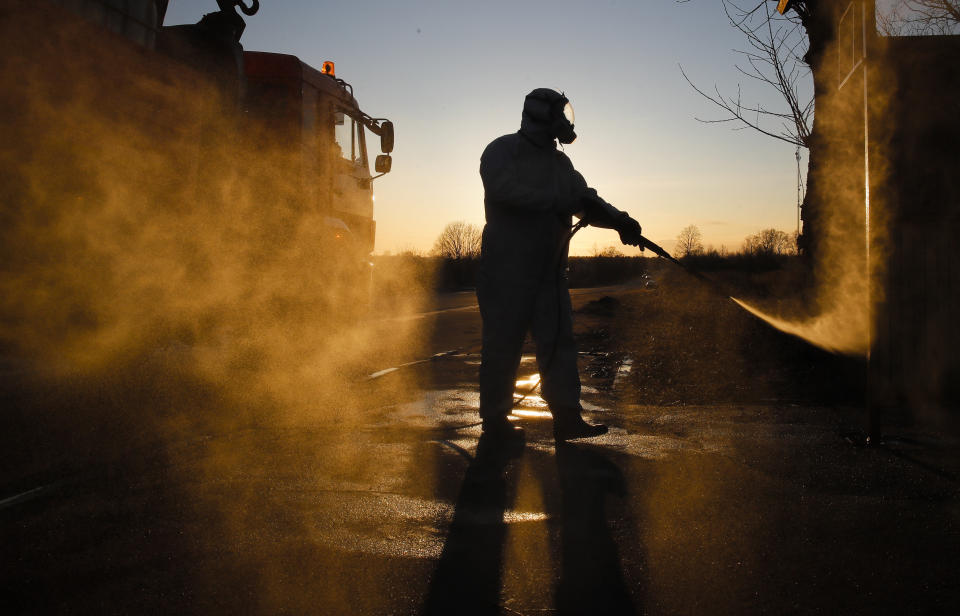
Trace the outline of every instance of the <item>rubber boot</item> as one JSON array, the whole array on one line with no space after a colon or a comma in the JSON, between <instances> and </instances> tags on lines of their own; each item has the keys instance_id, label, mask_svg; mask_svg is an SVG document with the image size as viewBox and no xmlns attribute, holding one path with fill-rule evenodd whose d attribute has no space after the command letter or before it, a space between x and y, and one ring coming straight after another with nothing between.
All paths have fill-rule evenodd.
<instances>
[{"instance_id":1,"label":"rubber boot","mask_svg":"<svg viewBox=\"0 0 960 616\"><path fill-rule=\"evenodd\" d=\"M602 424L591 424L587 422L578 414L563 418L555 417L553 427L555 440L559 442L579 438L589 438L599 436L607 433L608 429L606 425Z\"/></svg>"},{"instance_id":2,"label":"rubber boot","mask_svg":"<svg viewBox=\"0 0 960 616\"><path fill-rule=\"evenodd\" d=\"M482 439L492 444L501 443L510 443L523 442L524 438L524 431L521 427L513 425L507 418L503 417L494 419L484 419L482 423Z\"/></svg>"}]
</instances>

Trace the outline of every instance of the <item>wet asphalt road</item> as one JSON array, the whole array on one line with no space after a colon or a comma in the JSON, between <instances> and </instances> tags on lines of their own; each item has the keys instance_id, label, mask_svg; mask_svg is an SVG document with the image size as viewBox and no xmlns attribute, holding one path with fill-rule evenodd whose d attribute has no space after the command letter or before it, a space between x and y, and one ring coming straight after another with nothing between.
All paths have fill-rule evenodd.
<instances>
[{"instance_id":1,"label":"wet asphalt road","mask_svg":"<svg viewBox=\"0 0 960 616\"><path fill-rule=\"evenodd\" d=\"M556 448L543 401L532 395L515 412L528 434L523 451L505 452L478 443L476 374L479 346L479 318L468 295L450 295L422 318L436 331L428 353L385 364L368 386L389 388L391 379L412 378L420 385L389 403L362 410L362 420L285 426L254 426L182 440L123 464L75 472L2 495L4 613L389 614L535 614L954 613L960 602L960 535L956 443L917 433L885 448L859 449L840 437L851 421L848 410L787 404L655 407L632 404L629 355L581 344L585 405L591 418L611 425L609 435ZM604 295L624 296L641 291L630 288L576 294L575 307ZM521 367L521 378L535 372L529 356Z\"/></svg>"}]
</instances>

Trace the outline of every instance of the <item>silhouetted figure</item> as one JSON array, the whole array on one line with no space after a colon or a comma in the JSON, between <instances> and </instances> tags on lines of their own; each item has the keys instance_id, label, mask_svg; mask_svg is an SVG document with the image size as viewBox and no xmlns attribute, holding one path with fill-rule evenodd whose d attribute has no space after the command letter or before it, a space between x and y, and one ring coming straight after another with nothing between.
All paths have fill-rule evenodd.
<instances>
[{"instance_id":1,"label":"silhouetted figure","mask_svg":"<svg viewBox=\"0 0 960 616\"><path fill-rule=\"evenodd\" d=\"M624 244L639 245L641 228L636 221L600 198L557 147L555 140L566 145L574 141L573 111L566 96L553 90L542 88L534 90L525 98L520 131L500 137L488 145L481 158L480 172L484 187L486 224L483 233L481 262L477 294L483 322L483 342L480 375L480 410L484 433L503 439L521 439L523 431L508 422L523 341L528 331L532 332L542 384L542 394L554 416L554 432L558 440L604 434L606 426L588 424L581 418L580 385L572 327L572 313L566 276L567 256L573 215L595 226L617 229Z\"/></svg>"},{"instance_id":2,"label":"silhouetted figure","mask_svg":"<svg viewBox=\"0 0 960 616\"><path fill-rule=\"evenodd\" d=\"M455 507L454 514L445 545L430 585L423 611L424 615L477 614L500 614L500 597L502 582L503 551L507 528L504 519L508 496L505 468L510 459L521 453L522 446L510 449L499 446L490 435L483 435L479 440L476 454L468 468Z\"/></svg>"}]
</instances>

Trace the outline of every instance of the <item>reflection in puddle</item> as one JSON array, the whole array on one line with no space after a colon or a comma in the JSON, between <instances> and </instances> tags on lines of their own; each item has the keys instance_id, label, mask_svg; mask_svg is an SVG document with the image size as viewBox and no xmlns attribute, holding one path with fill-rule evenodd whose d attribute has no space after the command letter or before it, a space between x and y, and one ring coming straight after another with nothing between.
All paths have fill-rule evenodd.
<instances>
[{"instance_id":1,"label":"reflection in puddle","mask_svg":"<svg viewBox=\"0 0 960 616\"><path fill-rule=\"evenodd\" d=\"M628 378L632 368L633 360L627 356L621 363L616 373L613 384L613 389L619 390L620 386L624 379Z\"/></svg>"},{"instance_id":2,"label":"reflection in puddle","mask_svg":"<svg viewBox=\"0 0 960 616\"><path fill-rule=\"evenodd\" d=\"M515 399L514 406L516 407L539 408L546 408L548 403L540 396L536 394L530 394L521 401L518 395Z\"/></svg>"},{"instance_id":3,"label":"reflection in puddle","mask_svg":"<svg viewBox=\"0 0 960 616\"><path fill-rule=\"evenodd\" d=\"M506 510L503 517L505 523L531 522L548 520L550 516L543 512L523 512L508 510Z\"/></svg>"},{"instance_id":4,"label":"reflection in puddle","mask_svg":"<svg viewBox=\"0 0 960 616\"><path fill-rule=\"evenodd\" d=\"M519 409L514 408L510 413L514 416L529 418L551 418L552 414L547 410Z\"/></svg>"},{"instance_id":5,"label":"reflection in puddle","mask_svg":"<svg viewBox=\"0 0 960 616\"><path fill-rule=\"evenodd\" d=\"M536 386L540 384L540 377L539 373L535 373L525 379L518 379L516 382L516 387L518 390L522 389L523 393L530 390Z\"/></svg>"},{"instance_id":6,"label":"reflection in puddle","mask_svg":"<svg viewBox=\"0 0 960 616\"><path fill-rule=\"evenodd\" d=\"M400 421L408 425L427 427L453 427L466 433L479 432L478 410L479 406L479 394L473 387L439 390L423 390L417 399L388 406L393 411L383 419L386 422ZM534 373L516 380L513 409L507 419L511 421L551 419L552 415L546 402L540 394L540 374ZM605 408L581 399L581 405L584 410L593 413L605 413ZM595 395L600 393L595 387L582 386L582 394Z\"/></svg>"},{"instance_id":7,"label":"reflection in puddle","mask_svg":"<svg viewBox=\"0 0 960 616\"><path fill-rule=\"evenodd\" d=\"M407 424L428 427L452 423L461 423L471 424L476 421L476 415L479 404L479 392L467 389L450 389L446 390L424 390L418 399L408 402L401 403L391 406L394 412L386 421L391 422L399 420Z\"/></svg>"},{"instance_id":8,"label":"reflection in puddle","mask_svg":"<svg viewBox=\"0 0 960 616\"><path fill-rule=\"evenodd\" d=\"M521 378L516 381L514 397L514 407L513 414L525 417L551 417L550 413L546 411L547 407L547 403L541 396L534 392L538 391L540 383L540 375L536 373L526 378Z\"/></svg>"},{"instance_id":9,"label":"reflection in puddle","mask_svg":"<svg viewBox=\"0 0 960 616\"><path fill-rule=\"evenodd\" d=\"M540 376L537 372L527 377L516 380L516 390L514 394L514 408L512 414L516 416L531 418L548 418L552 417L545 400L535 391L539 391ZM604 408L581 400L582 408L587 411L602 412ZM595 387L582 386L582 393L594 394L599 393Z\"/></svg>"}]
</instances>

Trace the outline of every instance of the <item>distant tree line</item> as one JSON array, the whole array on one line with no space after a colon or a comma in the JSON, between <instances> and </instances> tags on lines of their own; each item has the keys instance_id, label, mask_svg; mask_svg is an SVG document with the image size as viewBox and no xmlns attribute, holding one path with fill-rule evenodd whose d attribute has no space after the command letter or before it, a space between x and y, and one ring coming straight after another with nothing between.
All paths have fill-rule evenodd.
<instances>
[{"instance_id":1,"label":"distant tree line","mask_svg":"<svg viewBox=\"0 0 960 616\"><path fill-rule=\"evenodd\" d=\"M676 256L695 269L704 271L725 269L747 271L766 271L779 269L798 256L796 235L772 228L764 229L746 237L738 251L731 252L722 246L718 249L711 246L703 247L699 229L694 225L690 225L682 230L678 236L675 250Z\"/></svg>"},{"instance_id":2,"label":"distant tree line","mask_svg":"<svg viewBox=\"0 0 960 616\"><path fill-rule=\"evenodd\" d=\"M413 280L420 291L472 289L476 283L482 239L482 230L479 226L460 221L447 224L428 253L408 249L397 255L383 255L376 258L375 277L379 277L379 292L385 297L403 295L407 290L404 285ZM699 228L695 225L687 225L678 236L674 255L691 263L694 267L707 270L726 268L753 270L776 269L784 260L796 255L796 236L773 228L761 230L745 239L739 251L730 253L725 247L704 246ZM647 271L648 258L655 258L650 252L640 256L626 256L616 246L594 247L591 256L569 258L568 275L572 288L622 283L642 275Z\"/></svg>"},{"instance_id":3,"label":"distant tree line","mask_svg":"<svg viewBox=\"0 0 960 616\"><path fill-rule=\"evenodd\" d=\"M746 254L761 255L788 255L797 253L797 245L795 237L783 231L771 228L767 228L747 237L743 242L742 252Z\"/></svg>"},{"instance_id":4,"label":"distant tree line","mask_svg":"<svg viewBox=\"0 0 960 616\"><path fill-rule=\"evenodd\" d=\"M797 239L796 235L772 228L767 228L746 237L743 242L740 252L735 254L758 256L770 256L793 255L797 254ZM690 225L681 230L678 236L675 251L678 258L696 257L701 255L722 256L728 256L727 250L722 246L719 250L712 248L704 248L702 241L702 234L696 225Z\"/></svg>"}]
</instances>

